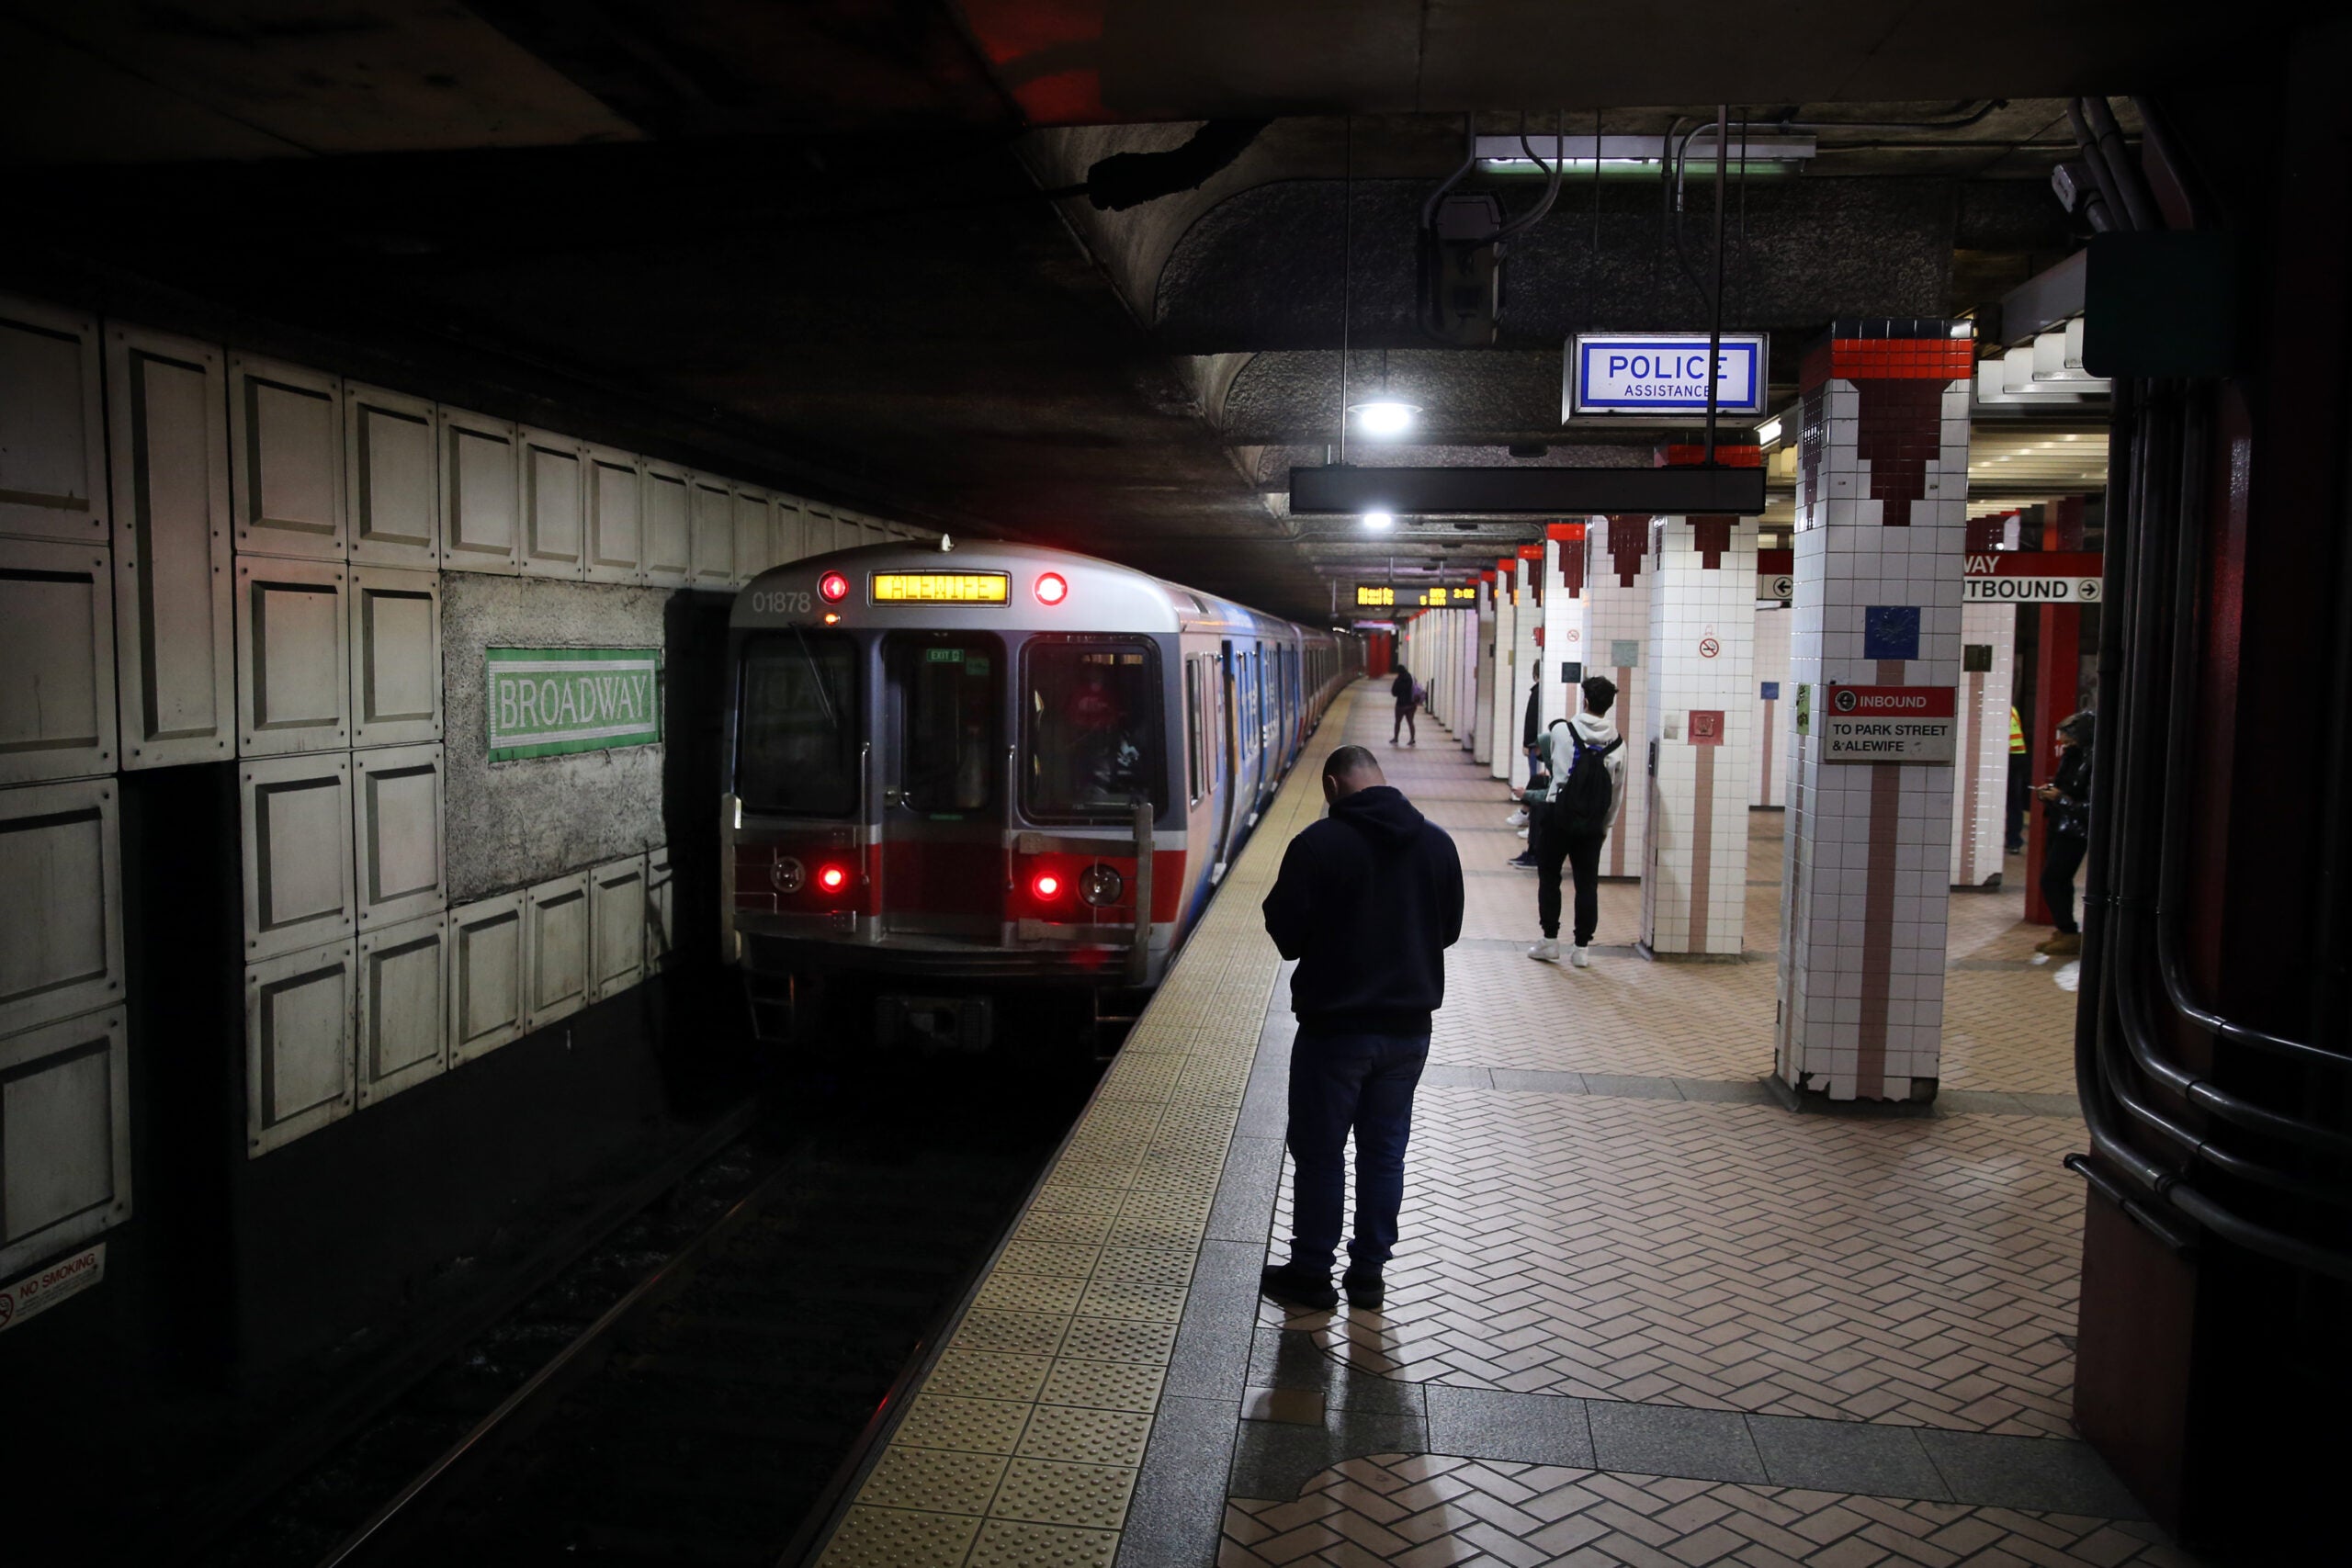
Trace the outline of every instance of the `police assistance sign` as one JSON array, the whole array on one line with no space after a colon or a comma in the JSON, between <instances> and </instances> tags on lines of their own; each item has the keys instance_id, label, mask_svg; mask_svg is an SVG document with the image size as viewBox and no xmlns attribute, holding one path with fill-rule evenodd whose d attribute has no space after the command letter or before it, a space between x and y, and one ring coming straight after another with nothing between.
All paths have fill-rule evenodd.
<instances>
[{"instance_id":1,"label":"police assistance sign","mask_svg":"<svg viewBox=\"0 0 2352 1568\"><path fill-rule=\"evenodd\" d=\"M1704 415L1709 406L1709 333L1581 333L1573 340L1566 362L1563 414ZM1766 339L1762 334L1723 334L1715 358L1714 394L1717 412L1728 414L1760 413L1767 383Z\"/></svg>"},{"instance_id":2,"label":"police assistance sign","mask_svg":"<svg viewBox=\"0 0 2352 1568\"><path fill-rule=\"evenodd\" d=\"M660 649L492 648L486 649L490 761L498 761L661 742Z\"/></svg>"}]
</instances>

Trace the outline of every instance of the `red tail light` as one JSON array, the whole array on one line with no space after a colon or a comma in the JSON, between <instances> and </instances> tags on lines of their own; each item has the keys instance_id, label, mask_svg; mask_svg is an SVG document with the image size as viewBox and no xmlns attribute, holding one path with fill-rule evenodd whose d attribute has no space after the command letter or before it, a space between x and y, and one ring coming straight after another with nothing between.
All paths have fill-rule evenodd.
<instances>
[{"instance_id":1,"label":"red tail light","mask_svg":"<svg viewBox=\"0 0 2352 1568\"><path fill-rule=\"evenodd\" d=\"M1050 901L1058 897L1062 889L1062 882L1057 874L1051 873L1041 873L1033 879L1032 889L1036 898L1042 901Z\"/></svg>"},{"instance_id":2,"label":"red tail light","mask_svg":"<svg viewBox=\"0 0 2352 1568\"><path fill-rule=\"evenodd\" d=\"M837 893L846 886L849 874L847 869L838 864L828 864L820 869L817 874L817 881L820 888L829 893Z\"/></svg>"},{"instance_id":3,"label":"red tail light","mask_svg":"<svg viewBox=\"0 0 2352 1568\"><path fill-rule=\"evenodd\" d=\"M818 587L819 594L827 602L837 603L845 598L849 592L850 584L845 575L837 571L828 571L821 576Z\"/></svg>"},{"instance_id":4,"label":"red tail light","mask_svg":"<svg viewBox=\"0 0 2352 1568\"><path fill-rule=\"evenodd\" d=\"M1048 606L1057 605L1068 597L1069 584L1061 575L1049 571L1042 574L1036 580L1034 590L1035 596L1040 603Z\"/></svg>"}]
</instances>

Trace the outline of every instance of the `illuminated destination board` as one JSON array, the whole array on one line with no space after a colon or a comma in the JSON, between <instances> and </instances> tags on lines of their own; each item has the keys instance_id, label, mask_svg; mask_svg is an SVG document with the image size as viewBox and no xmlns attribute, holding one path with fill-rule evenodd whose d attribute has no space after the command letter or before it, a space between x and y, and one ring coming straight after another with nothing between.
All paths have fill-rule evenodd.
<instances>
[{"instance_id":1,"label":"illuminated destination board","mask_svg":"<svg viewBox=\"0 0 2352 1568\"><path fill-rule=\"evenodd\" d=\"M876 572L871 576L871 597L874 604L1006 604L1009 601L1009 574L988 572L951 573L915 573Z\"/></svg>"}]
</instances>

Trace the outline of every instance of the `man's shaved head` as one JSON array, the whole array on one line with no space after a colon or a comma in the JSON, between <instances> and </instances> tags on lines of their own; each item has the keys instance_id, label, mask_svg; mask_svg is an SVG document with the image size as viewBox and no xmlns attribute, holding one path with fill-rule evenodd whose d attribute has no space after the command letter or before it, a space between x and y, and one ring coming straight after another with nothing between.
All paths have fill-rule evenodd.
<instances>
[{"instance_id":1,"label":"man's shaved head","mask_svg":"<svg viewBox=\"0 0 2352 1568\"><path fill-rule=\"evenodd\" d=\"M1386 782L1378 762L1370 750L1359 745L1349 745L1339 748L1329 754L1324 764L1323 775L1327 798L1335 801L1359 790L1383 784Z\"/></svg>"}]
</instances>

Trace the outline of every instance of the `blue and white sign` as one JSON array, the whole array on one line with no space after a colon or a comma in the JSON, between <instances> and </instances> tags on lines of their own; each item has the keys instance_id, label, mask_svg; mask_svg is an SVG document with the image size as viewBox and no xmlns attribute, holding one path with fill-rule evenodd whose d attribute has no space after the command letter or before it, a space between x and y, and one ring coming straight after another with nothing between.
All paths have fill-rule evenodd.
<instances>
[{"instance_id":1,"label":"blue and white sign","mask_svg":"<svg viewBox=\"0 0 2352 1568\"><path fill-rule=\"evenodd\" d=\"M1708 333L1578 334L1572 342L1567 358L1564 414L1704 415L1708 406ZM1715 405L1719 412L1734 415L1761 413L1766 377L1766 337L1761 334L1726 334L1721 339Z\"/></svg>"}]
</instances>

